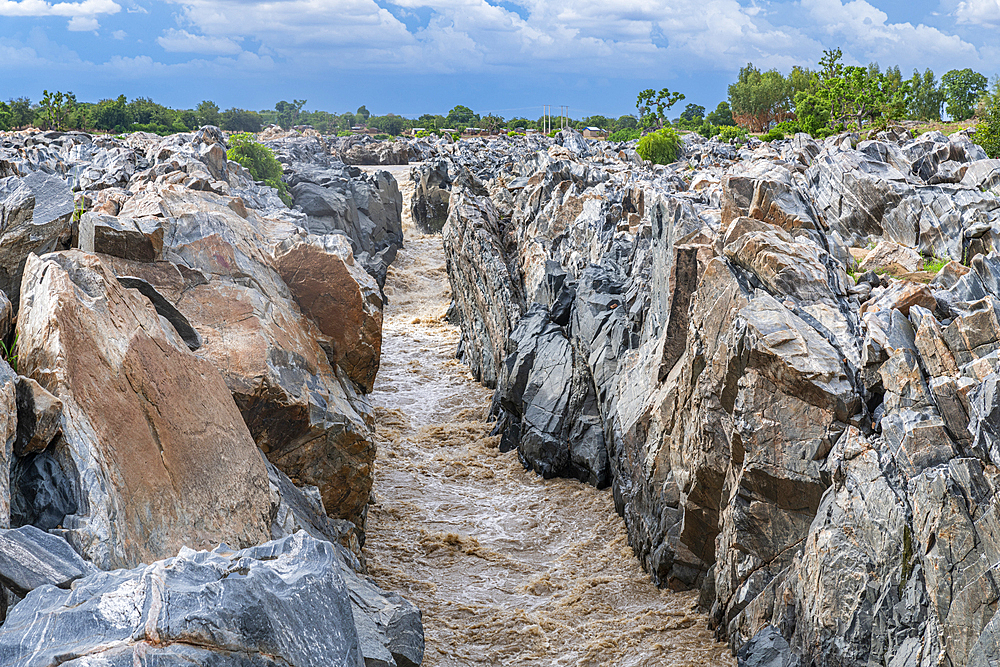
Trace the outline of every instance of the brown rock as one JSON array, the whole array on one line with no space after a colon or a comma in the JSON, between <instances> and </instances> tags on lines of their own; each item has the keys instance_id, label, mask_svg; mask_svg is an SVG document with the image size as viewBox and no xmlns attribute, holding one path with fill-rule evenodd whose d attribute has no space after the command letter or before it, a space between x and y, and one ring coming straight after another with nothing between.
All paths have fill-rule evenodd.
<instances>
[{"instance_id":1,"label":"brown rock","mask_svg":"<svg viewBox=\"0 0 1000 667\"><path fill-rule=\"evenodd\" d=\"M382 335L382 302L377 282L355 262L350 244L344 235L332 234L323 236L309 235L289 238L275 249L276 267L305 315L311 318L332 343L335 362L367 393L371 392L379 365Z\"/></svg>"},{"instance_id":2,"label":"brown rock","mask_svg":"<svg viewBox=\"0 0 1000 667\"><path fill-rule=\"evenodd\" d=\"M895 274L912 273L918 271L923 264L923 260L917 251L890 241L881 241L872 252L868 254L858 267L860 272L884 270Z\"/></svg>"},{"instance_id":3,"label":"brown rock","mask_svg":"<svg viewBox=\"0 0 1000 667\"><path fill-rule=\"evenodd\" d=\"M222 374L256 443L276 466L297 483L318 486L329 515L364 526L364 510L370 496L375 448L370 430L375 418L372 408L344 371L332 365L319 342L325 336L301 311L274 266L270 250L274 245L271 226L251 211L246 220L228 207L231 198L204 192L166 188L159 192L161 205L167 213L164 255L173 262L139 263L102 255L117 275L144 279L185 317L202 339L196 354L211 362Z\"/></svg>"},{"instance_id":4,"label":"brown rock","mask_svg":"<svg viewBox=\"0 0 1000 667\"><path fill-rule=\"evenodd\" d=\"M63 437L55 446L54 455L78 471L79 511L64 520L67 536L80 552L102 568L129 567L175 554L183 546L199 549L225 542L233 546L251 545L268 539L270 507L267 475L263 460L219 374L209 363L169 343L153 306L136 292L125 290L97 257L75 250L28 258L23 285L24 305L18 325L21 370L63 401Z\"/></svg>"}]
</instances>

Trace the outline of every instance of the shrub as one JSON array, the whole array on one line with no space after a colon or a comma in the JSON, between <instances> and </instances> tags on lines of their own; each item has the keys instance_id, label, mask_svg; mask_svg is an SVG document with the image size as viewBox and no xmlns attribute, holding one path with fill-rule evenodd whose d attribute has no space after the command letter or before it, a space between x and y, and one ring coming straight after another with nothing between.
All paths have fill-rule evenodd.
<instances>
[{"instance_id":1,"label":"shrub","mask_svg":"<svg viewBox=\"0 0 1000 667\"><path fill-rule=\"evenodd\" d=\"M706 120L697 129L698 134L706 138L711 138L719 134L720 128Z\"/></svg>"},{"instance_id":2,"label":"shrub","mask_svg":"<svg viewBox=\"0 0 1000 667\"><path fill-rule=\"evenodd\" d=\"M732 143L736 141L742 142L747 140L748 134L744 128L737 126L722 126L717 137L719 141L724 142Z\"/></svg>"},{"instance_id":3,"label":"shrub","mask_svg":"<svg viewBox=\"0 0 1000 667\"><path fill-rule=\"evenodd\" d=\"M636 151L644 160L648 160L655 164L670 164L679 158L681 150L681 140L676 131L670 127L665 127L658 130L651 132L640 138L636 146Z\"/></svg>"},{"instance_id":4,"label":"shrub","mask_svg":"<svg viewBox=\"0 0 1000 667\"><path fill-rule=\"evenodd\" d=\"M257 181L262 181L267 185L278 190L279 196L286 205L291 206L292 202L287 186L282 180L283 168L274 156L271 150L255 141L252 135L248 133L238 133L230 136L229 141L230 147L227 152L228 159L235 161L250 171L252 177Z\"/></svg>"},{"instance_id":5,"label":"shrub","mask_svg":"<svg viewBox=\"0 0 1000 667\"><path fill-rule=\"evenodd\" d=\"M343 130L338 132L336 136L341 137L345 137L352 136L353 134L354 133L348 130Z\"/></svg>"},{"instance_id":6,"label":"shrub","mask_svg":"<svg viewBox=\"0 0 1000 667\"><path fill-rule=\"evenodd\" d=\"M378 134L374 135L374 139L377 140L381 141L382 140L386 140L390 138L390 134L379 133L381 134Z\"/></svg>"},{"instance_id":7,"label":"shrub","mask_svg":"<svg viewBox=\"0 0 1000 667\"><path fill-rule=\"evenodd\" d=\"M620 129L613 133L608 137L608 141L613 142L625 142L637 140L641 137L641 131L637 128L631 128L629 129Z\"/></svg>"},{"instance_id":8,"label":"shrub","mask_svg":"<svg viewBox=\"0 0 1000 667\"><path fill-rule=\"evenodd\" d=\"M784 135L781 131L776 128L772 128L765 134L761 138L761 140L767 142L784 139Z\"/></svg>"}]
</instances>

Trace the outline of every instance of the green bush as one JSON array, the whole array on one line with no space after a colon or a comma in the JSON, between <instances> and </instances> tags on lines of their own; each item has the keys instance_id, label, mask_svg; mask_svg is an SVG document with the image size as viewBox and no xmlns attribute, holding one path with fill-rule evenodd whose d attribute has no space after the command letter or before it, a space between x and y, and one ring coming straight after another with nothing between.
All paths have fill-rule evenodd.
<instances>
[{"instance_id":1,"label":"green bush","mask_svg":"<svg viewBox=\"0 0 1000 667\"><path fill-rule=\"evenodd\" d=\"M781 131L776 128L772 128L765 134L761 138L761 140L767 142L784 139L784 135Z\"/></svg>"},{"instance_id":2,"label":"green bush","mask_svg":"<svg viewBox=\"0 0 1000 667\"><path fill-rule=\"evenodd\" d=\"M390 134L379 133L381 134L378 134L374 135L374 139L379 141L386 140L390 138Z\"/></svg>"},{"instance_id":3,"label":"green bush","mask_svg":"<svg viewBox=\"0 0 1000 667\"><path fill-rule=\"evenodd\" d=\"M735 141L743 142L747 140L748 134L744 128L737 126L722 126L717 136L718 140L722 142L732 143Z\"/></svg>"},{"instance_id":4,"label":"green bush","mask_svg":"<svg viewBox=\"0 0 1000 667\"><path fill-rule=\"evenodd\" d=\"M250 171L252 177L257 181L262 181L267 185L278 190L279 196L286 205L291 206L292 202L287 186L282 180L283 168L274 156L271 150L255 141L252 134L246 133L238 133L230 136L229 141L230 147L227 152L228 159L235 161Z\"/></svg>"},{"instance_id":5,"label":"green bush","mask_svg":"<svg viewBox=\"0 0 1000 667\"><path fill-rule=\"evenodd\" d=\"M512 137L521 136L525 136L525 133L518 132L511 130L513 131L508 131L507 136Z\"/></svg>"},{"instance_id":6,"label":"green bush","mask_svg":"<svg viewBox=\"0 0 1000 667\"><path fill-rule=\"evenodd\" d=\"M640 138L636 146L636 151L644 160L648 160L655 164L670 164L679 158L681 150L681 140L676 131L670 127L664 127L656 131L651 132Z\"/></svg>"},{"instance_id":7,"label":"green bush","mask_svg":"<svg viewBox=\"0 0 1000 667\"><path fill-rule=\"evenodd\" d=\"M626 142L636 140L641 137L641 131L637 128L632 128L630 129L620 129L613 133L608 137L608 141L613 142Z\"/></svg>"},{"instance_id":8,"label":"green bush","mask_svg":"<svg viewBox=\"0 0 1000 667\"><path fill-rule=\"evenodd\" d=\"M336 136L341 137L353 136L354 133L348 130L343 130L338 132Z\"/></svg>"},{"instance_id":9,"label":"green bush","mask_svg":"<svg viewBox=\"0 0 1000 667\"><path fill-rule=\"evenodd\" d=\"M697 129L698 134L706 138L711 138L719 134L720 128L706 120Z\"/></svg>"}]
</instances>

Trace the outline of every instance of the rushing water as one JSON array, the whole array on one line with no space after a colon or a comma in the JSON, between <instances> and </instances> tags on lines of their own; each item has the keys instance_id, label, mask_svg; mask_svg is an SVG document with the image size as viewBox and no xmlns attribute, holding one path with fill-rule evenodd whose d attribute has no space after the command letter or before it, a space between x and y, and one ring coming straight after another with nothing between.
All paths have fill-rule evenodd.
<instances>
[{"instance_id":1,"label":"rushing water","mask_svg":"<svg viewBox=\"0 0 1000 667\"><path fill-rule=\"evenodd\" d=\"M612 495L574 481L544 480L521 467L514 452L501 454L485 420L490 395L454 357L459 331L443 320L450 296L440 236L420 236L403 214L407 243L388 273L381 368L372 398L378 414L375 500L368 515L366 553L372 576L382 587L398 591L420 607L426 632L426 667L467 665L694 666L735 664L724 645L714 642L695 606L696 594L657 590L641 570L627 542L623 521L614 512ZM405 168L393 170L407 199L412 187Z\"/></svg>"}]
</instances>

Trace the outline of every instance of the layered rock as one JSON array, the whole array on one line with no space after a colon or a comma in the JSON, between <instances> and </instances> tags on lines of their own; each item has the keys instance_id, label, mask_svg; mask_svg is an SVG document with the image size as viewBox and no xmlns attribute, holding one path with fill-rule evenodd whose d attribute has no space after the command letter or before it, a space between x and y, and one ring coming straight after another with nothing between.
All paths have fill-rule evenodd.
<instances>
[{"instance_id":1,"label":"layered rock","mask_svg":"<svg viewBox=\"0 0 1000 667\"><path fill-rule=\"evenodd\" d=\"M473 145L449 159L449 173L472 170L489 194L453 184L446 244L459 237L477 259L449 262L457 318L463 329L462 356L478 376L498 383L494 404L503 443L566 442L565 411L579 382L569 360L585 359L601 425L616 507L625 519L633 551L659 585L699 588L716 630L748 664L870 665L985 664L996 659L997 613L990 552L1000 434L996 366L1000 348L1000 256L990 255L998 212L994 165L966 135L885 133L868 142L847 134L818 143L805 136L735 150L692 139L686 165L637 169L625 153L558 148L498 158L492 145ZM926 257L964 259L972 269L951 263L928 285L867 274L848 276L856 266L847 245L881 244L863 268L916 276ZM582 475L563 461L573 448L522 446L522 461L544 474ZM495 223L486 225L479 211L503 211ZM536 406L546 419L528 418Z\"/></svg>"},{"instance_id":2,"label":"layered rock","mask_svg":"<svg viewBox=\"0 0 1000 667\"><path fill-rule=\"evenodd\" d=\"M22 291L25 309L18 321L19 369L58 397L62 404L62 436L46 450L68 476L75 511L58 519L50 516L40 527L50 529L61 523L68 540L100 567L129 567L176 552L183 545L206 547L221 541L244 547L264 540L270 507L263 461L218 371L171 340L151 304L144 297L126 290L98 258L75 250L28 259ZM44 516L46 496L22 483L15 493L33 511L25 519ZM20 470L39 455L29 453L15 464Z\"/></svg>"}]
</instances>

